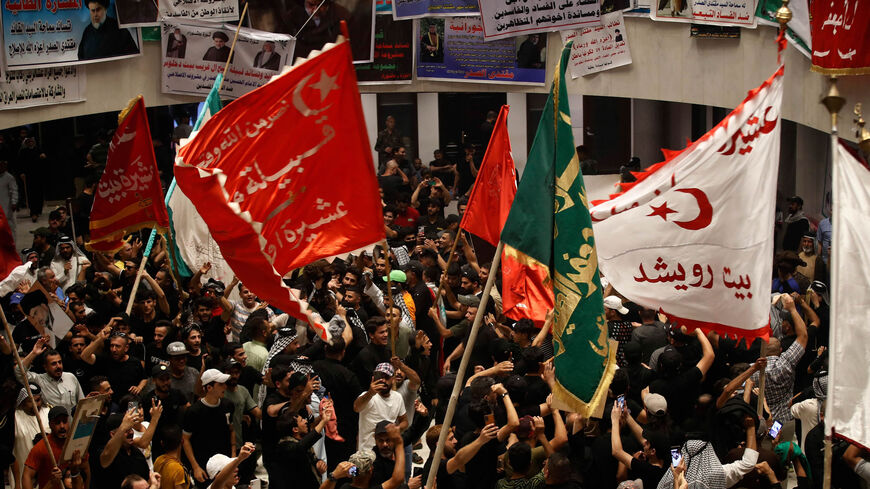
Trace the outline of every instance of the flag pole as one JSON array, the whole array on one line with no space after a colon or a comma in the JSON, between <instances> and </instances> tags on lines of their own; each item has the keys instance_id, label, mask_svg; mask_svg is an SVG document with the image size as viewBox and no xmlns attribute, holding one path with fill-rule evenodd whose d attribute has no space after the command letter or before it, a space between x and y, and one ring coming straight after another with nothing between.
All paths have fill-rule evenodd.
<instances>
[{"instance_id":1,"label":"flag pole","mask_svg":"<svg viewBox=\"0 0 870 489\"><path fill-rule=\"evenodd\" d=\"M836 85L837 80L836 76L831 76L828 91L821 101L828 111L831 118L831 128L830 143L832 168L835 175L838 171L837 157L838 151L838 113L845 104L845 98L840 95ZM824 464L823 489L831 489L832 451L832 438L835 427L830 426L826 428L824 442ZM836 262L838 257L832 253L830 258L831 262L831 274L832 294L836 294L838 290L838 276ZM836 308L837 300L831 300L831 318L837 318ZM835 402L829 394L827 402ZM834 186L838 180L835 176L834 181ZM833 193L836 197L836 188Z\"/></svg>"},{"instance_id":2,"label":"flag pole","mask_svg":"<svg viewBox=\"0 0 870 489\"><path fill-rule=\"evenodd\" d=\"M137 270L137 273L125 311L128 316L130 315L141 280L147 260L151 250L151 246L154 240L150 240L148 245L143 253L142 259Z\"/></svg>"},{"instance_id":3,"label":"flag pole","mask_svg":"<svg viewBox=\"0 0 870 489\"><path fill-rule=\"evenodd\" d=\"M71 227L73 242L77 242L75 225L73 217L72 207L72 198L67 197L66 202L66 207Z\"/></svg>"},{"instance_id":4,"label":"flag pole","mask_svg":"<svg viewBox=\"0 0 870 489\"><path fill-rule=\"evenodd\" d=\"M390 249L386 237L383 242L384 247L385 259L386 284L388 297L391 308L395 306L392 290L391 272ZM397 324L394 325L391 320L389 325L390 333L390 350L392 355L395 355L396 349Z\"/></svg>"},{"instance_id":5,"label":"flag pole","mask_svg":"<svg viewBox=\"0 0 870 489\"><path fill-rule=\"evenodd\" d=\"M17 366L21 372L24 386L28 397L36 409L37 405L30 387L30 382L27 376L27 371L23 366L22 361L18 352L17 346L14 341L11 330L4 312L0 307L0 320L2 320L7 340L11 349ZM42 438L46 446L51 463L55 467L59 466L55 457L46 432L41 416L38 415L38 408L37 411L37 420Z\"/></svg>"},{"instance_id":6,"label":"flag pole","mask_svg":"<svg viewBox=\"0 0 870 489\"><path fill-rule=\"evenodd\" d=\"M230 63L231 63L234 51L241 27L248 9L248 2L245 3L243 10L240 16L233 41L231 45L230 52L226 62L222 73L222 77L221 82L218 88L218 92L222 88Z\"/></svg>"},{"instance_id":7,"label":"flag pole","mask_svg":"<svg viewBox=\"0 0 870 489\"><path fill-rule=\"evenodd\" d=\"M482 296L459 367L456 374L456 378L442 425L444 427L449 427L453 419L460 392L464 383L465 371L468 365L470 358L490 296L491 289L493 285L503 248L503 242L499 241L490 269ZM434 453L431 467L424 487L430 488L434 486L449 431L449 429L441 429L437 445Z\"/></svg>"}]
</instances>

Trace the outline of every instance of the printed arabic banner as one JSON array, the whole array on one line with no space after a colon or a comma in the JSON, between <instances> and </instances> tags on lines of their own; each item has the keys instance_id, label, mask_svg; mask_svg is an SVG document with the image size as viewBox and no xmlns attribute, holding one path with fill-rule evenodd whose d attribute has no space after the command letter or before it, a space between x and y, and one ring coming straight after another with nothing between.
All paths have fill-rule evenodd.
<instances>
[{"instance_id":1,"label":"printed arabic banner","mask_svg":"<svg viewBox=\"0 0 870 489\"><path fill-rule=\"evenodd\" d=\"M164 22L161 27L162 37L162 75L161 88L163 93L208 95L217 75L222 72L230 51L230 41L235 33L235 26L202 22L187 21L183 22ZM290 36L241 28L227 75L220 93L222 97L236 98L265 84L293 57L294 39Z\"/></svg>"},{"instance_id":2,"label":"printed arabic banner","mask_svg":"<svg viewBox=\"0 0 870 489\"><path fill-rule=\"evenodd\" d=\"M414 20L394 20L391 15L376 15L374 63L355 64L357 78L360 84L411 83L413 74L414 46Z\"/></svg>"},{"instance_id":3,"label":"printed arabic banner","mask_svg":"<svg viewBox=\"0 0 870 489\"><path fill-rule=\"evenodd\" d=\"M16 109L36 106L85 101L85 93L86 79L84 70L71 66L28 70L8 71L0 84L0 110Z\"/></svg>"},{"instance_id":4,"label":"printed arabic banner","mask_svg":"<svg viewBox=\"0 0 870 489\"><path fill-rule=\"evenodd\" d=\"M519 35L546 32L589 25L600 24L600 5L598 0L534 0L520 3L516 0L480 0L485 40L505 38Z\"/></svg>"},{"instance_id":5,"label":"printed arabic banner","mask_svg":"<svg viewBox=\"0 0 870 489\"><path fill-rule=\"evenodd\" d=\"M755 16L756 4L755 0L653 0L653 4L650 9L650 16L653 20L728 26L738 26L756 28L757 20Z\"/></svg>"},{"instance_id":6,"label":"printed arabic banner","mask_svg":"<svg viewBox=\"0 0 870 489\"><path fill-rule=\"evenodd\" d=\"M459 17L455 18L428 18L419 20L417 34L419 40L416 61L417 78L453 81L526 84L544 84L546 79L546 36L535 34L521 37L485 42L483 35L483 28L479 17Z\"/></svg>"},{"instance_id":7,"label":"printed arabic banner","mask_svg":"<svg viewBox=\"0 0 870 489\"><path fill-rule=\"evenodd\" d=\"M573 39L570 61L572 78L583 76L630 64L632 63L622 11L602 15L600 25L569 31L562 31L561 35L563 43Z\"/></svg>"},{"instance_id":8,"label":"printed arabic banner","mask_svg":"<svg viewBox=\"0 0 870 489\"><path fill-rule=\"evenodd\" d=\"M308 22L310 16L303 0L261 0L249 3L248 11L251 27L261 31L286 34L296 37L294 58L307 58L312 51L322 49L326 43L335 43L341 32L340 21L347 22L350 44L354 63L372 62L374 53L374 32L376 11L375 0L327 0ZM319 0L314 5L321 4Z\"/></svg>"},{"instance_id":9,"label":"printed arabic banner","mask_svg":"<svg viewBox=\"0 0 870 489\"><path fill-rule=\"evenodd\" d=\"M164 21L169 21L185 19L196 20L221 21L234 21L239 19L240 12L238 0L160 0L159 5L159 20ZM115 0L131 2L135 0ZM149 0L138 0L143 2Z\"/></svg>"},{"instance_id":10,"label":"printed arabic banner","mask_svg":"<svg viewBox=\"0 0 870 489\"><path fill-rule=\"evenodd\" d=\"M866 3L859 9L859 0L849 0L827 3L820 0L811 2L812 52L812 70L826 75L847 75L870 74L870 12L870 8Z\"/></svg>"},{"instance_id":11,"label":"printed arabic banner","mask_svg":"<svg viewBox=\"0 0 870 489\"><path fill-rule=\"evenodd\" d=\"M141 40L137 29L121 29L115 16L114 0L110 0L108 9L98 8L91 14L83 0L5 0L2 8L3 36L7 68L12 70L57 65L68 65L97 62L140 55Z\"/></svg>"},{"instance_id":12,"label":"printed arabic banner","mask_svg":"<svg viewBox=\"0 0 870 489\"><path fill-rule=\"evenodd\" d=\"M472 14L476 14L480 12L479 6L477 0L393 0L393 14L395 19L407 19L437 16L441 17L460 16L466 16Z\"/></svg>"}]
</instances>

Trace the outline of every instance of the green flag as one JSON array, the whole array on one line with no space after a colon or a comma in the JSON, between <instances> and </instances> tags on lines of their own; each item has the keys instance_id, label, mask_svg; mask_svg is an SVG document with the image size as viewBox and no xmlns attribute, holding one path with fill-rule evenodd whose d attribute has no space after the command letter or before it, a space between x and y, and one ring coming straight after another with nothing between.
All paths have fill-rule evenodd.
<instances>
[{"instance_id":1,"label":"green flag","mask_svg":"<svg viewBox=\"0 0 870 489\"><path fill-rule=\"evenodd\" d=\"M585 189L573 138L565 76L571 45L570 41L563 49L560 65L555 70L552 88L534 139L526 167L501 238L505 245L503 271L505 295L525 296L525 307L540 307L542 297L555 304L553 333L556 385L553 390L558 405L586 416L601 416L607 391L615 369L616 343L609 341L592 226Z\"/></svg>"}]
</instances>

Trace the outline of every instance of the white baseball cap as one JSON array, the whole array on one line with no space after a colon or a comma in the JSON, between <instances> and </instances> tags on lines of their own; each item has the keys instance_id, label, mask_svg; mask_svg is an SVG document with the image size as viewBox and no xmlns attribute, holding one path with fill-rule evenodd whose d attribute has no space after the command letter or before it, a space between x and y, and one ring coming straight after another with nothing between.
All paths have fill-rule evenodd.
<instances>
[{"instance_id":1,"label":"white baseball cap","mask_svg":"<svg viewBox=\"0 0 870 489\"><path fill-rule=\"evenodd\" d=\"M616 296L611 295L604 299L603 303L606 308L618 311L620 314L624 315L629 313L629 311L623 304L620 298Z\"/></svg>"},{"instance_id":2,"label":"white baseball cap","mask_svg":"<svg viewBox=\"0 0 870 489\"><path fill-rule=\"evenodd\" d=\"M223 454L218 453L210 457L206 465L206 471L209 479L215 479L222 469L223 470L233 459Z\"/></svg>"},{"instance_id":3,"label":"white baseball cap","mask_svg":"<svg viewBox=\"0 0 870 489\"><path fill-rule=\"evenodd\" d=\"M209 369L202 373L201 379L202 385L206 385L213 382L221 383L225 383L230 378L230 374L225 374L216 369Z\"/></svg>"}]
</instances>

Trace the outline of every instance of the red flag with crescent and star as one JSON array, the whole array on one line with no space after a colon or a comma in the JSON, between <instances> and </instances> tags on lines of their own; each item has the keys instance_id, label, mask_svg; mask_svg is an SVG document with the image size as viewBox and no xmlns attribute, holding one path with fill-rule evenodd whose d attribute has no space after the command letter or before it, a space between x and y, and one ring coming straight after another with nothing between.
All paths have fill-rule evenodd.
<instances>
[{"instance_id":1,"label":"red flag with crescent and star","mask_svg":"<svg viewBox=\"0 0 870 489\"><path fill-rule=\"evenodd\" d=\"M119 116L119 126L115 132L109 147L106 167L97 186L90 215L90 241L85 245L88 250L112 254L124 245L123 237L139 229L155 227L165 231L169 223L168 215L164 202L143 96L137 96Z\"/></svg>"},{"instance_id":2,"label":"red flag with crescent and star","mask_svg":"<svg viewBox=\"0 0 870 489\"><path fill-rule=\"evenodd\" d=\"M610 200L594 202L590 214L593 222L599 263L604 275L617 291L635 303L664 312L672 320L692 329L712 330L724 335L751 338L768 336L776 186L779 157L783 69L781 65L776 72L759 87L751 91L745 100L713 129L681 151L664 151L666 160L636 174L638 181L621 185L622 192L611 196Z\"/></svg>"},{"instance_id":3,"label":"red flag with crescent and star","mask_svg":"<svg viewBox=\"0 0 870 489\"><path fill-rule=\"evenodd\" d=\"M224 257L243 284L262 299L299 319L309 320L305 307L281 279L293 270L321 258L352 251L383 239L383 220L378 189L349 44L341 35L336 44L329 44L263 86L244 95L215 114L177 152L175 170L177 183L198 209ZM322 324L315 323L324 339L328 336Z\"/></svg>"}]
</instances>

